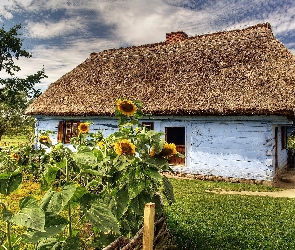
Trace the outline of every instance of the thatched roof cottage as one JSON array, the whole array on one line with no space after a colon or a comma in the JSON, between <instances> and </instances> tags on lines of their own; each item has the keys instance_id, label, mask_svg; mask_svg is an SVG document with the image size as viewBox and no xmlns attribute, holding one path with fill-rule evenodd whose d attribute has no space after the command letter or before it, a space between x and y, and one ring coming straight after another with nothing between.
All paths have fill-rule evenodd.
<instances>
[{"instance_id":1,"label":"thatched roof cottage","mask_svg":"<svg viewBox=\"0 0 295 250\"><path fill-rule=\"evenodd\" d=\"M102 129L106 135L113 131L116 123L113 117L114 106L116 99L123 96L143 101L144 112L153 116L141 120L154 129L164 131L168 141L177 143L186 155L184 165L177 169L189 173L250 179L273 180L277 171L287 166L287 151L286 146L287 136L293 129L293 122L295 115L295 57L283 44L274 37L269 22L242 29L190 37L181 31L166 34L166 42L108 50L92 54L84 62L52 84L27 110L27 114L35 116L38 120L37 129L42 130L50 129L60 132L51 140L68 142L79 121L91 120L95 123L93 129Z\"/></svg>"}]
</instances>

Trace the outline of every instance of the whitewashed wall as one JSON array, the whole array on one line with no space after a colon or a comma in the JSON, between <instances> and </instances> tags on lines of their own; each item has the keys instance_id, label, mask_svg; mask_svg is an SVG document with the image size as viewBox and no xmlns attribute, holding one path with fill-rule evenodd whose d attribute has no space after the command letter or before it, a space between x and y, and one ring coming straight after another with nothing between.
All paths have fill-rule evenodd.
<instances>
[{"instance_id":1,"label":"whitewashed wall","mask_svg":"<svg viewBox=\"0 0 295 250\"><path fill-rule=\"evenodd\" d=\"M291 126L293 122L281 117L276 117L255 116L251 117L209 117L187 118L185 123L176 119L162 120L158 128L164 132L166 126L185 126L186 130L186 162L185 166L174 167L175 170L187 173L228 177L263 180L273 180L277 170L287 166L287 149L281 148L281 126ZM278 127L277 152L277 169L275 167L276 162L275 155L275 127Z\"/></svg>"},{"instance_id":2,"label":"whitewashed wall","mask_svg":"<svg viewBox=\"0 0 295 250\"><path fill-rule=\"evenodd\" d=\"M188 173L228 177L263 180L272 180L275 174L275 127L278 127L277 160L278 168L282 168L286 166L287 162L287 150L281 148L281 126L291 126L293 122L281 117L268 117L264 116L254 117L223 117L155 117L149 121L153 121L155 130L164 132L166 127L185 127L186 135L186 165L175 167L175 170ZM91 132L94 132L100 129L106 137L117 129L117 120L104 117L100 117L92 120ZM56 143L59 118L38 117L38 121L36 129L41 131L52 130L57 133L51 137L53 143ZM81 121L88 121L85 118L77 119ZM64 116L63 119L68 119Z\"/></svg>"},{"instance_id":3,"label":"whitewashed wall","mask_svg":"<svg viewBox=\"0 0 295 250\"><path fill-rule=\"evenodd\" d=\"M74 117L61 117L63 118L55 117L37 117L36 129L36 133L39 134L42 132L50 130L50 131L54 132L50 137L52 141L53 145L57 143L58 127L59 122L63 120L77 120L81 122L86 122L91 120L89 119L85 119L85 117L75 117L75 119L72 118ZM97 132L99 128L105 137L107 137L108 136L117 130L118 126L117 125L117 120L113 119L106 119L102 118L104 119L95 119L90 121L93 123L90 127L90 132Z\"/></svg>"},{"instance_id":4,"label":"whitewashed wall","mask_svg":"<svg viewBox=\"0 0 295 250\"><path fill-rule=\"evenodd\" d=\"M273 164L273 133L271 124L265 122L247 121L213 121L207 122L205 121L191 122L190 142L188 148L188 161L185 168L181 171L197 174L220 176L251 179L268 179L272 178L274 169Z\"/></svg>"}]
</instances>

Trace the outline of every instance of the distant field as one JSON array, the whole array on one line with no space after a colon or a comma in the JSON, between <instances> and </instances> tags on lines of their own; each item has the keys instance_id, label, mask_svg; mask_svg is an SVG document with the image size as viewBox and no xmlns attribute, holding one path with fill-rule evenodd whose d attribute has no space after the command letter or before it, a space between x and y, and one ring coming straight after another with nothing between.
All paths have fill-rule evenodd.
<instances>
[{"instance_id":1,"label":"distant field","mask_svg":"<svg viewBox=\"0 0 295 250\"><path fill-rule=\"evenodd\" d=\"M1 140L0 143L0 147L7 147L16 146L30 142L29 141L29 139L24 135L10 136L6 136L4 135Z\"/></svg>"}]
</instances>

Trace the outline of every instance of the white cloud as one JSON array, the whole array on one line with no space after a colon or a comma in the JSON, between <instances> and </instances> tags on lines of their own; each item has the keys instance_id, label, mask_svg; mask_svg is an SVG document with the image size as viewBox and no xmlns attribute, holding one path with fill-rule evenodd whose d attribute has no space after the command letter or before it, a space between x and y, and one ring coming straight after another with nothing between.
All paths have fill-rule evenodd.
<instances>
[{"instance_id":1,"label":"white cloud","mask_svg":"<svg viewBox=\"0 0 295 250\"><path fill-rule=\"evenodd\" d=\"M155 42L163 40L166 32L182 30L191 35L206 33L211 33L220 30L235 28L239 28L267 21L271 23L276 33L282 34L295 29L294 15L295 7L291 8L287 5L284 6L284 1L274 9L271 2L259 0L254 1L244 0L238 1L228 0L209 2L202 6L202 9L190 9L181 7L185 3L187 7L196 5L193 1L143 0L130 0L126 1L110 0L70 0L66 1L54 0L15 0L21 7L17 8L11 7L11 11L29 11L36 15L45 14L46 11L65 10L65 16L56 22L45 18L43 22L38 22L28 21L28 28L32 37L37 38L50 38L62 35L66 35L83 29L91 22L104 22L104 24L112 26L111 33L126 44L132 44L136 45ZM82 11L96 11L97 14L91 18L81 15ZM262 14L258 17L250 16L252 12L257 11L257 8L262 8ZM11 4L10 0L5 0ZM237 18L242 19L237 22Z\"/></svg>"},{"instance_id":2,"label":"white cloud","mask_svg":"<svg viewBox=\"0 0 295 250\"><path fill-rule=\"evenodd\" d=\"M34 1L35 0L14 0L14 2L18 3L18 4L23 6L26 7L30 6Z\"/></svg>"},{"instance_id":3,"label":"white cloud","mask_svg":"<svg viewBox=\"0 0 295 250\"><path fill-rule=\"evenodd\" d=\"M1 0L0 5L0 18L2 17L9 20L10 19L11 19L14 17L13 12L17 12L20 9L27 9L32 4L33 0Z\"/></svg>"},{"instance_id":4,"label":"white cloud","mask_svg":"<svg viewBox=\"0 0 295 250\"><path fill-rule=\"evenodd\" d=\"M15 3L13 7L15 11L19 12L24 10L30 12L41 12L39 11L45 12L49 10L53 10L51 11L62 9L66 9L67 11L74 10L78 10L89 9L92 5L94 3L101 0L48 0L14 0ZM19 8L15 9L17 5L18 7Z\"/></svg>"},{"instance_id":5,"label":"white cloud","mask_svg":"<svg viewBox=\"0 0 295 250\"><path fill-rule=\"evenodd\" d=\"M79 64L88 58L92 52L96 52L111 48L112 47L117 47L120 45L112 41L101 39L94 39L88 40L78 39L69 47L62 49L57 46L47 48L49 47L43 45L35 47L31 52L33 56L32 58L22 58L15 62L22 70L16 75L22 78L35 73L43 68L43 64L45 69L45 74L49 77L42 80L41 84L35 86L43 91L47 88L49 84L55 81L68 72L75 68ZM6 73L0 72L0 77L7 77Z\"/></svg>"},{"instance_id":6,"label":"white cloud","mask_svg":"<svg viewBox=\"0 0 295 250\"><path fill-rule=\"evenodd\" d=\"M115 3L109 2L101 2L95 6L99 16L103 19L106 24L112 25L115 27L113 31L114 35L128 44L136 45L162 41L165 39L165 33L173 31L182 30L186 32L192 32L194 24L199 23L204 23L205 19L209 17L206 13L191 10L169 5L160 0L140 1L133 0L133 1Z\"/></svg>"},{"instance_id":7,"label":"white cloud","mask_svg":"<svg viewBox=\"0 0 295 250\"><path fill-rule=\"evenodd\" d=\"M2 18L9 19L13 18L13 16L8 10L7 12L7 8L12 4L12 1L10 0L1 0L0 5L0 22L3 22Z\"/></svg>"},{"instance_id":8,"label":"white cloud","mask_svg":"<svg viewBox=\"0 0 295 250\"><path fill-rule=\"evenodd\" d=\"M132 0L127 2L109 1L97 1L92 7L97 10L98 15L106 23L114 26L114 35L126 43L136 45L160 41L164 40L165 34L167 32L182 30L190 35L194 35L215 32L221 30L238 29L264 22L270 22L276 33L288 32L294 30L295 26L294 17L295 10L282 2L274 8L271 2L259 0L255 1L244 0L238 1L230 0L216 1L212 4L208 3L202 6L202 9L192 9L180 7L185 3L181 1L173 1L174 6L166 3L170 1L157 0L143 1ZM193 5L193 2L186 0L186 5Z\"/></svg>"},{"instance_id":9,"label":"white cloud","mask_svg":"<svg viewBox=\"0 0 295 250\"><path fill-rule=\"evenodd\" d=\"M80 17L76 17L74 18L64 19L58 22L55 22L45 21L41 23L35 23L31 21L27 22L26 28L28 31L28 36L34 38L40 38L42 39L47 38L51 38L59 36L64 36L73 32L76 30L83 29L84 27L83 23Z\"/></svg>"}]
</instances>

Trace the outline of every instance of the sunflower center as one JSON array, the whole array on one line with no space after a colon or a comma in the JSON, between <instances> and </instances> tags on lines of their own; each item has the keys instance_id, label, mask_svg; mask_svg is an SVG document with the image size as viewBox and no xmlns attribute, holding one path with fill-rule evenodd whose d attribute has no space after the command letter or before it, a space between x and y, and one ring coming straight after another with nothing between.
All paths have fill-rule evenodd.
<instances>
[{"instance_id":1,"label":"sunflower center","mask_svg":"<svg viewBox=\"0 0 295 250\"><path fill-rule=\"evenodd\" d=\"M11 159L12 158L18 161L20 158L20 156L16 153L15 153L11 155Z\"/></svg>"},{"instance_id":2,"label":"sunflower center","mask_svg":"<svg viewBox=\"0 0 295 250\"><path fill-rule=\"evenodd\" d=\"M127 143L122 143L121 145L121 149L123 154L131 154L132 153L132 149L130 145Z\"/></svg>"},{"instance_id":3,"label":"sunflower center","mask_svg":"<svg viewBox=\"0 0 295 250\"><path fill-rule=\"evenodd\" d=\"M122 110L126 111L124 112L129 112L133 111L134 107L134 105L125 101L125 103L124 101L121 105Z\"/></svg>"},{"instance_id":4,"label":"sunflower center","mask_svg":"<svg viewBox=\"0 0 295 250\"><path fill-rule=\"evenodd\" d=\"M78 125L78 130L82 133L87 133L89 130L89 125L86 123L80 123L79 127Z\"/></svg>"},{"instance_id":5,"label":"sunflower center","mask_svg":"<svg viewBox=\"0 0 295 250\"><path fill-rule=\"evenodd\" d=\"M81 129L82 131L86 131L87 130L87 126L83 125L82 124Z\"/></svg>"},{"instance_id":6,"label":"sunflower center","mask_svg":"<svg viewBox=\"0 0 295 250\"><path fill-rule=\"evenodd\" d=\"M169 148L163 148L160 154L160 155L165 157L166 156L170 156L173 152L173 150Z\"/></svg>"}]
</instances>

